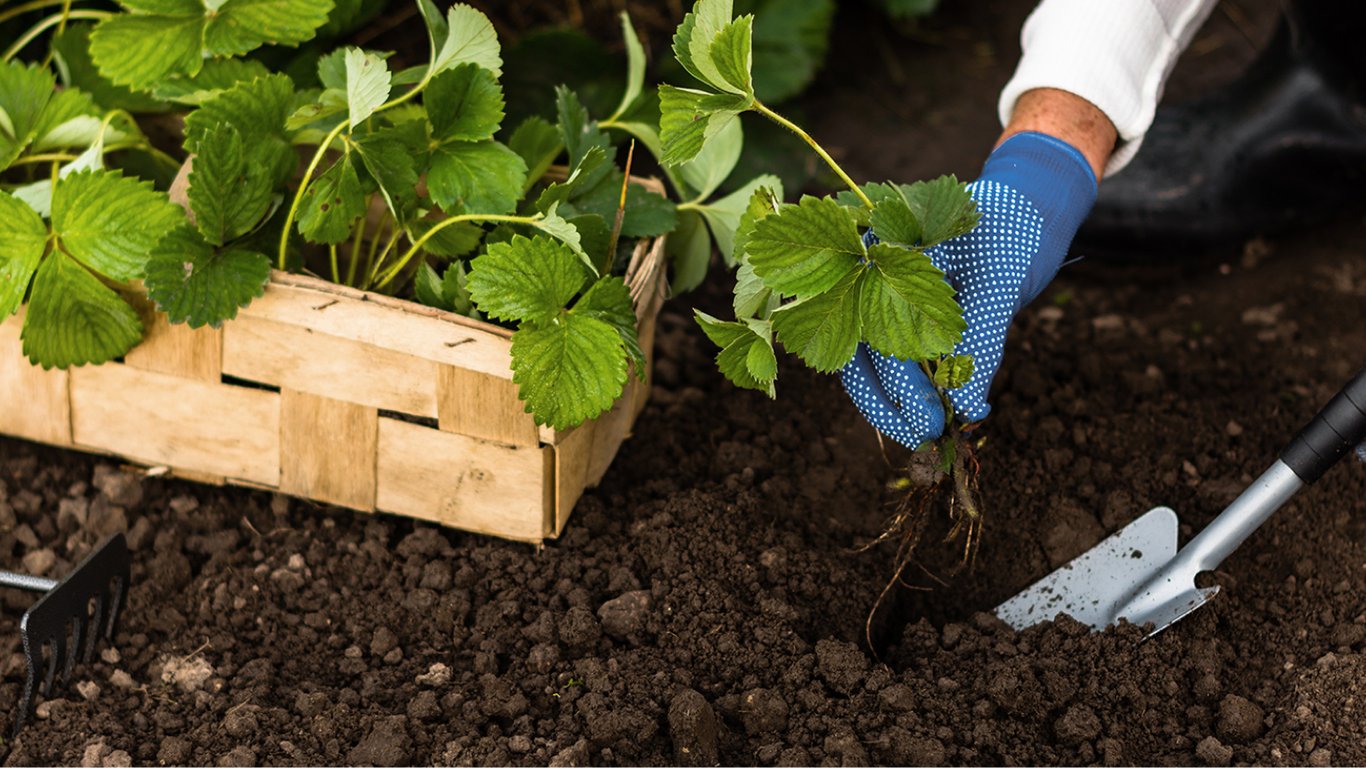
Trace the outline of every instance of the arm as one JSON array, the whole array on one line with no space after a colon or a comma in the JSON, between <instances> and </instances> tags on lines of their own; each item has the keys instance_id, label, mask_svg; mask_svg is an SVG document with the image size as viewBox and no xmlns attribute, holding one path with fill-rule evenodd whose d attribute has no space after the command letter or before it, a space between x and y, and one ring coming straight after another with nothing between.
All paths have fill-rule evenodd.
<instances>
[{"instance_id":1,"label":"arm","mask_svg":"<svg viewBox=\"0 0 1366 768\"><path fill-rule=\"evenodd\" d=\"M1019 115L1028 115L1035 105L1029 104L1038 89L1052 89L1072 94L1107 117L1118 139L1104 172L1115 173L1136 153L1151 122L1167 78L1179 57L1217 2L1212 0L1043 0L1027 20L1021 38L1023 54L1015 73L1000 95L999 110L1003 126L1012 124Z\"/></svg>"}]
</instances>

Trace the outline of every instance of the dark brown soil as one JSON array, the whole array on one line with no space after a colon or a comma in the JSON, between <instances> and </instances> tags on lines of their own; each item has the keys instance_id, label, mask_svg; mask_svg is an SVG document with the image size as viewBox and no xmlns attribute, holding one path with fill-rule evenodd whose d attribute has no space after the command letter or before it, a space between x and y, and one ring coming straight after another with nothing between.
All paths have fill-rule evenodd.
<instances>
[{"instance_id":1,"label":"dark brown soil","mask_svg":"<svg viewBox=\"0 0 1366 768\"><path fill-rule=\"evenodd\" d=\"M127 529L134 549L133 589L118 650L78 672L77 682L0 752L6 763L393 764L868 764L1366 763L1362 683L1366 665L1366 467L1345 465L1293 501L1212 577L1225 590L1210 606L1146 644L1132 630L1093 635L1067 620L1015 634L983 612L1154 504L1173 505L1188 536L1216 514L1358 365L1366 345L1366 221L1357 218L1171 268L1072 267L1016 325L981 457L987 529L974 571L930 592L901 590L875 624L876 649L863 644L864 618L892 571L891 548L853 551L878 535L898 496L885 487L897 474L834 380L785 365L776 402L726 386L709 362L713 351L676 300L663 317L655 398L600 489L585 496L564 538L539 550L384 517L366 517L261 494L124 475L109 461L0 439L0 563L65 569L107 531ZM973 86L945 89L940 123L906 123L907 141L932 142L941 159L906 150L877 176L961 171L992 140L993 120L974 113L1007 75L1019 3L1009 3L985 30L1002 48L970 71L966 10L944 16L929 51L937 66L975 72ZM23 675L16 620L31 598L0 592L0 718L11 718ZM868 172L892 117L863 120L832 114L829 127ZM932 541L922 547L929 572L946 574L959 553ZM716 289L698 300L718 310L725 299Z\"/></svg>"}]
</instances>

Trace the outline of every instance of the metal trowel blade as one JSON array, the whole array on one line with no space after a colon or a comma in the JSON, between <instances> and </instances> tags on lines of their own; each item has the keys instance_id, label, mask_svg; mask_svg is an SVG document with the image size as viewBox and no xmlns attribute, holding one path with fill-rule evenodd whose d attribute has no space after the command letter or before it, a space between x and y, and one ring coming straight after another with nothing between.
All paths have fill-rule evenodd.
<instances>
[{"instance_id":1,"label":"metal trowel blade","mask_svg":"<svg viewBox=\"0 0 1366 768\"><path fill-rule=\"evenodd\" d=\"M993 613L1017 630L1066 614L1097 631L1118 622L1121 611L1137 589L1145 584L1178 553L1178 519L1171 508L1159 507L1147 512L1094 547L997 607ZM1216 590L1197 590L1192 582L1191 587L1199 602L1184 601L1178 614L1146 617L1124 616L1137 624L1153 620L1159 630L1203 604Z\"/></svg>"}]
</instances>

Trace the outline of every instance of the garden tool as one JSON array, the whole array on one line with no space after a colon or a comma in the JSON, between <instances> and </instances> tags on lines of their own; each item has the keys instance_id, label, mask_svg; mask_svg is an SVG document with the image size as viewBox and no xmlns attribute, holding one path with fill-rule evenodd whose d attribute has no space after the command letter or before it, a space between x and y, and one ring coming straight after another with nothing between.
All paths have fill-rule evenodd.
<instances>
[{"instance_id":1,"label":"garden tool","mask_svg":"<svg viewBox=\"0 0 1366 768\"><path fill-rule=\"evenodd\" d=\"M8 572L0 571L0 586L47 593L23 615L20 625L27 669L23 694L17 713L14 734L18 734L32 705L39 672L46 658L46 670L41 693L45 698L51 694L58 666L62 668L61 682L64 686L69 680L79 653L82 663L88 662L101 635L111 643L124 602L129 582L130 565L128 549L123 534L115 534L106 540L61 581Z\"/></svg>"},{"instance_id":2,"label":"garden tool","mask_svg":"<svg viewBox=\"0 0 1366 768\"><path fill-rule=\"evenodd\" d=\"M1154 635L1213 599L1220 587L1197 587L1196 575L1216 568L1301 488L1316 481L1329 468L1366 439L1366 369L1362 370L1329 402L1281 453L1279 459L1186 546L1177 550L1178 518L1169 507L1154 508L1104 541L996 608L995 614L1017 630L1066 614L1098 631L1123 619L1138 626L1150 625L1149 636Z\"/></svg>"}]
</instances>

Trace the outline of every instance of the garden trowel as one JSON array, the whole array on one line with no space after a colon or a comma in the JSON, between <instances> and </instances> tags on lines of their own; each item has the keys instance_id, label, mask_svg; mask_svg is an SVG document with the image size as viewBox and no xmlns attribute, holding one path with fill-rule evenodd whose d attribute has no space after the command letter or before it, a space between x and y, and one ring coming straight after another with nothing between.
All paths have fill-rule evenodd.
<instances>
[{"instance_id":1,"label":"garden trowel","mask_svg":"<svg viewBox=\"0 0 1366 768\"><path fill-rule=\"evenodd\" d=\"M20 731L32 706L40 671L45 667L42 695L50 696L59 665L62 671L61 682L67 683L79 656L82 663L88 662L98 640L112 641L129 585L130 559L124 535L116 534L106 540L60 581L0 570L0 586L46 593L22 617L20 625L27 672L23 694L17 711L14 734Z\"/></svg>"},{"instance_id":2,"label":"garden trowel","mask_svg":"<svg viewBox=\"0 0 1366 768\"><path fill-rule=\"evenodd\" d=\"M1018 630L1066 614L1098 631L1124 620L1139 626L1150 625L1149 636L1156 634L1209 601L1220 588L1196 586L1196 574L1214 569L1301 488L1314 482L1328 469L1366 439L1366 369L1362 370L1318 413L1281 454L1279 459L1185 547L1177 550L1178 518L1172 510L1162 506L1151 510L1082 555L997 607L994 614Z\"/></svg>"}]
</instances>

